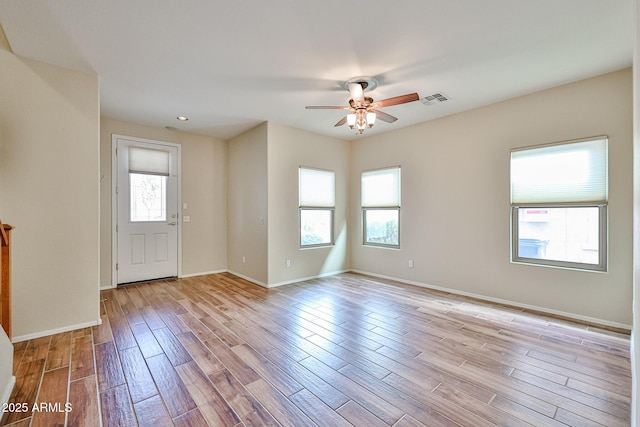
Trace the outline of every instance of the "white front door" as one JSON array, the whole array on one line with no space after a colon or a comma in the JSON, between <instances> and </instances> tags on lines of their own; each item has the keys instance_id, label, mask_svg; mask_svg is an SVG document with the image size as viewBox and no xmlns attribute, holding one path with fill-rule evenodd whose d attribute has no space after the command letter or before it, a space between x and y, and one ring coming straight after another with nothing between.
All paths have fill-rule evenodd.
<instances>
[{"instance_id":1,"label":"white front door","mask_svg":"<svg viewBox=\"0 0 640 427\"><path fill-rule=\"evenodd\" d=\"M115 189L117 206L115 210L115 232L117 253L115 269L116 283L119 284L178 276L178 193L179 167L179 150L177 145L118 136L114 136L116 176Z\"/></svg>"}]
</instances>

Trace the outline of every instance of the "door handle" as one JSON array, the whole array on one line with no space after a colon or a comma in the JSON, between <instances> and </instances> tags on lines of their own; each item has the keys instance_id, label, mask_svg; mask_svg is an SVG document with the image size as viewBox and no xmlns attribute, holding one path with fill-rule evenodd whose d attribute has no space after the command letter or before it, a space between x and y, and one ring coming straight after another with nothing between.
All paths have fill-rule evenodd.
<instances>
[{"instance_id":1,"label":"door handle","mask_svg":"<svg viewBox=\"0 0 640 427\"><path fill-rule=\"evenodd\" d=\"M170 222L170 223L167 224L173 226L174 226L178 223L174 222Z\"/></svg>"}]
</instances>

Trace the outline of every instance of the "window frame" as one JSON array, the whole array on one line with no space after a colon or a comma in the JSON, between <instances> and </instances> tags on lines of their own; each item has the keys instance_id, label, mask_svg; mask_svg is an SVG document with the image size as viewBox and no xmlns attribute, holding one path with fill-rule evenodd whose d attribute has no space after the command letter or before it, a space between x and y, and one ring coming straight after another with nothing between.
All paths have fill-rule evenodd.
<instances>
[{"instance_id":1,"label":"window frame","mask_svg":"<svg viewBox=\"0 0 640 427\"><path fill-rule=\"evenodd\" d=\"M607 272L608 252L608 208L607 204L537 204L535 205L513 205L511 208L511 228L512 232L511 247L511 254L512 262L524 264L591 271L602 272ZM593 264L568 261L564 261L541 258L523 257L518 255L519 245L519 209L541 209L564 208L588 208L594 207L598 208L599 229L598 238L598 264Z\"/></svg>"},{"instance_id":2,"label":"window frame","mask_svg":"<svg viewBox=\"0 0 640 427\"><path fill-rule=\"evenodd\" d=\"M334 246L335 244L335 237L334 228L335 220L334 218L335 208L313 207L299 207L299 248L303 249ZM325 211L329 212L330 216L330 242L326 242L311 244L302 244L302 215L303 211Z\"/></svg>"},{"instance_id":3,"label":"window frame","mask_svg":"<svg viewBox=\"0 0 640 427\"><path fill-rule=\"evenodd\" d=\"M361 200L362 242L363 246L375 247L393 249L400 249L401 245L401 204L402 182L402 167L398 165L361 171ZM382 204L378 205L372 204L365 204L363 201L364 195L363 197L364 190L363 179L367 173L373 173L387 171L397 170L397 204ZM389 210L393 210L397 212L397 225L398 231L397 244L371 242L367 241L367 211L387 211Z\"/></svg>"},{"instance_id":4,"label":"window frame","mask_svg":"<svg viewBox=\"0 0 640 427\"><path fill-rule=\"evenodd\" d=\"M604 140L605 145L604 156L604 191L603 200L593 201L588 200L582 201L537 201L528 203L511 201L510 227L511 231L510 251L511 262L520 264L571 269L585 271L608 272L608 238L609 234L608 219L608 136L601 135L594 137L586 138L520 148L511 150L510 175L511 196L513 197L513 153L529 150L543 149L547 147L560 146L593 141ZM598 208L598 263L596 264L519 256L520 243L519 216L520 209L552 209L555 208Z\"/></svg>"},{"instance_id":5,"label":"window frame","mask_svg":"<svg viewBox=\"0 0 640 427\"><path fill-rule=\"evenodd\" d=\"M363 238L363 246L385 247L383 248L400 249L400 239L401 235L400 230L401 223L400 216L400 207L362 207L362 220L363 226L362 230ZM388 211L390 210L397 211L398 235L398 243L396 244L383 243L371 242L367 241L367 224L366 217L367 211Z\"/></svg>"},{"instance_id":6,"label":"window frame","mask_svg":"<svg viewBox=\"0 0 640 427\"><path fill-rule=\"evenodd\" d=\"M305 166L299 166L298 171L299 212L298 215L298 239L299 249L310 249L315 248L330 247L335 245L335 195L336 175L336 171ZM300 200L303 189L302 188L301 174L303 169L308 170L331 173L333 176L333 191L334 203L330 206L303 205ZM330 215L330 241L326 242L310 244L303 244L302 241L303 234L302 227L303 222L302 217L304 211L327 211Z\"/></svg>"}]
</instances>

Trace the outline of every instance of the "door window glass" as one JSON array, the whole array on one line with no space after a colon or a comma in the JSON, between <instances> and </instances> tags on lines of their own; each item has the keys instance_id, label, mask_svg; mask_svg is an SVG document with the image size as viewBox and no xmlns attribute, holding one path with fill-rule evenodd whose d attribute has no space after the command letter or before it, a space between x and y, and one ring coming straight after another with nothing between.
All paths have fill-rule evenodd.
<instances>
[{"instance_id":1,"label":"door window glass","mask_svg":"<svg viewBox=\"0 0 640 427\"><path fill-rule=\"evenodd\" d=\"M166 207L166 192L167 176L150 174L134 173L129 173L130 189L130 218L132 222L165 221L167 216Z\"/></svg>"}]
</instances>

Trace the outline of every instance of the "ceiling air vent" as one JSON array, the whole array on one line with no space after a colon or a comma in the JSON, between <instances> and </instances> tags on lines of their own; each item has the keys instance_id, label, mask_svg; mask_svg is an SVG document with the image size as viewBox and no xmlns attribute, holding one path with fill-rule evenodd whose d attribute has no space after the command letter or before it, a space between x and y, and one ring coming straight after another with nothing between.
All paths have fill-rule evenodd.
<instances>
[{"instance_id":1,"label":"ceiling air vent","mask_svg":"<svg viewBox=\"0 0 640 427\"><path fill-rule=\"evenodd\" d=\"M439 93L435 93L431 95L425 97L420 100L422 103L428 106L438 104L449 100L450 98L441 92Z\"/></svg>"}]
</instances>

